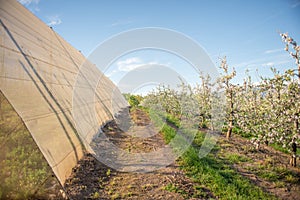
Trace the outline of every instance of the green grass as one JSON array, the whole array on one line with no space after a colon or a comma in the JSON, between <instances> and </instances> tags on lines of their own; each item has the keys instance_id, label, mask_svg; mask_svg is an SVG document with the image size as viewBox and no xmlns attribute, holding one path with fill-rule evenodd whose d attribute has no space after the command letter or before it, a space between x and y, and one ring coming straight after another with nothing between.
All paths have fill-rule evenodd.
<instances>
[{"instance_id":1,"label":"green grass","mask_svg":"<svg viewBox=\"0 0 300 200\"><path fill-rule=\"evenodd\" d=\"M169 118L162 114L163 113L153 112L149 111L149 114L151 119L155 126L160 128L160 132L164 133L168 133L167 134L163 134L164 138L164 139L167 145L175 136L176 134L176 131L171 127L166 124L164 120L171 120L170 116ZM173 119L175 119L174 117Z\"/></svg>"},{"instance_id":2,"label":"green grass","mask_svg":"<svg viewBox=\"0 0 300 200\"><path fill-rule=\"evenodd\" d=\"M248 180L239 174L228 165L216 158L212 155L209 155L201 159L199 159L197 151L194 147L190 147L188 151L181 157L180 163L187 174L193 178L197 182L205 185L212 191L214 195L222 199L276 199L268 194L263 192L262 189L254 185Z\"/></svg>"},{"instance_id":3,"label":"green grass","mask_svg":"<svg viewBox=\"0 0 300 200\"><path fill-rule=\"evenodd\" d=\"M204 134L199 132L196 136L194 141L194 145L189 147L187 151L183 154L179 160L179 163L188 176L189 176L197 183L204 185L210 189L213 194L220 199L276 199L275 197L269 194L264 192L261 188L253 184L246 178L242 176L232 168L229 162L243 162L247 160L245 157L238 155L233 154L229 155L227 159L223 160L215 156L215 154L211 153L207 156L201 159L198 156L198 152L202 142L204 138ZM174 137L172 132L169 127L162 130L165 138L170 138ZM169 189L175 189L171 185ZM214 149L219 149L219 147L215 147Z\"/></svg>"},{"instance_id":4,"label":"green grass","mask_svg":"<svg viewBox=\"0 0 300 200\"><path fill-rule=\"evenodd\" d=\"M178 193L182 195L183 197L188 198L188 196L187 192L181 189L177 186L173 184L170 183L168 184L163 188L166 190L172 192Z\"/></svg>"},{"instance_id":5,"label":"green grass","mask_svg":"<svg viewBox=\"0 0 300 200\"><path fill-rule=\"evenodd\" d=\"M236 153L227 153L225 156L225 157L228 161L231 164L243 162L246 162L250 160L249 158L243 155Z\"/></svg>"},{"instance_id":6,"label":"green grass","mask_svg":"<svg viewBox=\"0 0 300 200\"><path fill-rule=\"evenodd\" d=\"M169 123L173 124L175 127L179 128L181 123L180 121L181 120L176 117L170 114L167 114L166 117L166 122Z\"/></svg>"},{"instance_id":7,"label":"green grass","mask_svg":"<svg viewBox=\"0 0 300 200\"><path fill-rule=\"evenodd\" d=\"M268 164L268 162L263 163L265 164L260 164L257 166L249 166L248 169L249 170L256 174L257 176L269 181L274 182L281 187L282 185L284 186L288 183L294 184L299 183L300 179L296 173L283 166L275 166L272 164Z\"/></svg>"},{"instance_id":8,"label":"green grass","mask_svg":"<svg viewBox=\"0 0 300 200\"><path fill-rule=\"evenodd\" d=\"M275 181L279 179L280 177L276 172L272 171L266 171L262 173L261 172L260 177L264 178L269 181Z\"/></svg>"}]
</instances>

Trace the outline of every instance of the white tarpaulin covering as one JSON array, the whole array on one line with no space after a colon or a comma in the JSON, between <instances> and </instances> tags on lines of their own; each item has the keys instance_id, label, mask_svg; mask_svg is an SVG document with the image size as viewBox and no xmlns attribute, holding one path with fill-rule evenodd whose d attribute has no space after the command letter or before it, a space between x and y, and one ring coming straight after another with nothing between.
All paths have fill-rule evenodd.
<instances>
[{"instance_id":1,"label":"white tarpaulin covering","mask_svg":"<svg viewBox=\"0 0 300 200\"><path fill-rule=\"evenodd\" d=\"M54 31L16 1L0 0L0 15L1 19L0 30L0 87L2 92L13 106L23 120L35 141L59 180L63 184L71 172L72 168L83 155L84 149L90 150L89 145L92 138L103 124L112 119L114 114L122 108L128 106L126 102L119 91L114 84L99 71L96 66L86 61L86 59L82 54L63 39ZM73 114L75 109L77 114L91 106L95 109L98 127L92 127L90 132L82 135L82 131L76 131L77 124L74 121ZM84 93L94 90L95 94L94 99L86 99ZM75 104L73 104L73 92L75 87L78 88L77 96ZM87 123L88 126L90 116L82 116L86 121L82 120L78 123ZM80 67L83 72L79 76L78 74ZM87 115L85 111L81 113Z\"/></svg>"}]
</instances>

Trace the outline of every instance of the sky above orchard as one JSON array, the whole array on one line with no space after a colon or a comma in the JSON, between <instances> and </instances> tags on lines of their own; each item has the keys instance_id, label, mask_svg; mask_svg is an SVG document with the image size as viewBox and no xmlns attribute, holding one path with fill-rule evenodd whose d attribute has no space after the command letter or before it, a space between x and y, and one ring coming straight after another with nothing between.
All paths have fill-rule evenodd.
<instances>
[{"instance_id":1,"label":"sky above orchard","mask_svg":"<svg viewBox=\"0 0 300 200\"><path fill-rule=\"evenodd\" d=\"M133 29L147 27L159 27L177 31L193 39L207 52L216 67L220 64L219 58L226 56L229 66L235 67L237 74L236 82L241 82L245 75L246 69L256 82L259 76L270 76L270 67L276 67L281 71L296 67L294 61L284 49L284 44L279 36L279 32L288 32L290 36L300 43L300 0L294 0L245 0L189 0L183 1L165 0L161 1L131 0L124 1L118 0L103 1L91 0L87 1L35 0L18 0L22 4L43 21L50 26L67 41L88 57L98 45L114 35ZM151 50L134 52L121 57L113 63L112 69L105 72L114 82L118 82L125 73L144 64L161 64L174 67L180 73L185 74L189 83L199 82L198 74L191 70L186 70L189 64L177 57L165 52Z\"/></svg>"}]
</instances>

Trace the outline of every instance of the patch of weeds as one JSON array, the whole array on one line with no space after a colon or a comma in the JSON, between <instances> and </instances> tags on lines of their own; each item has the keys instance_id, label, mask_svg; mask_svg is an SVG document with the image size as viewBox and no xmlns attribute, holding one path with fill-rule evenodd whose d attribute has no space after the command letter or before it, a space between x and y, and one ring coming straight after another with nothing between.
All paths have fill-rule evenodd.
<instances>
[{"instance_id":1,"label":"patch of weeds","mask_svg":"<svg viewBox=\"0 0 300 200\"><path fill-rule=\"evenodd\" d=\"M152 188L156 186L152 184L145 184L147 185L143 185L142 188L144 190L152 189Z\"/></svg>"},{"instance_id":2,"label":"patch of weeds","mask_svg":"<svg viewBox=\"0 0 300 200\"><path fill-rule=\"evenodd\" d=\"M97 199L101 197L100 196L99 192L95 192L92 196L93 199Z\"/></svg>"},{"instance_id":3,"label":"patch of weeds","mask_svg":"<svg viewBox=\"0 0 300 200\"><path fill-rule=\"evenodd\" d=\"M111 174L111 170L109 168L106 173L107 176L109 177Z\"/></svg>"},{"instance_id":4,"label":"patch of weeds","mask_svg":"<svg viewBox=\"0 0 300 200\"><path fill-rule=\"evenodd\" d=\"M194 198L199 198L203 197L201 198L206 198L207 196L207 194L204 190L203 192L203 187L202 187L198 185L194 185L193 187L195 192L194 193L192 196Z\"/></svg>"},{"instance_id":5,"label":"patch of weeds","mask_svg":"<svg viewBox=\"0 0 300 200\"><path fill-rule=\"evenodd\" d=\"M132 192L128 192L127 195L127 197L132 197L133 195L133 193Z\"/></svg>"},{"instance_id":6,"label":"patch of weeds","mask_svg":"<svg viewBox=\"0 0 300 200\"><path fill-rule=\"evenodd\" d=\"M259 172L259 176L267 180L271 181L275 181L279 179L280 177L276 172L272 171L264 171L260 173Z\"/></svg>"},{"instance_id":7,"label":"patch of weeds","mask_svg":"<svg viewBox=\"0 0 300 200\"><path fill-rule=\"evenodd\" d=\"M260 163L257 165L257 170L262 170L266 169L266 166Z\"/></svg>"},{"instance_id":8,"label":"patch of weeds","mask_svg":"<svg viewBox=\"0 0 300 200\"><path fill-rule=\"evenodd\" d=\"M289 176L293 177L294 176L293 173L294 172L292 172L285 167L281 166L277 167L275 167L271 170L274 171L281 176L280 177L280 178L284 178Z\"/></svg>"},{"instance_id":9,"label":"patch of weeds","mask_svg":"<svg viewBox=\"0 0 300 200\"><path fill-rule=\"evenodd\" d=\"M108 195L112 195L114 192L114 190L113 189L109 189L107 193Z\"/></svg>"},{"instance_id":10,"label":"patch of weeds","mask_svg":"<svg viewBox=\"0 0 300 200\"><path fill-rule=\"evenodd\" d=\"M244 154L246 155L250 153L253 153L257 151L253 145L245 145L247 146L243 146L241 147ZM251 159L248 160L251 161Z\"/></svg>"},{"instance_id":11,"label":"patch of weeds","mask_svg":"<svg viewBox=\"0 0 300 200\"><path fill-rule=\"evenodd\" d=\"M277 173L284 174L289 173L288 169L282 166L278 166L280 167L275 167L274 169Z\"/></svg>"},{"instance_id":12,"label":"patch of weeds","mask_svg":"<svg viewBox=\"0 0 300 200\"><path fill-rule=\"evenodd\" d=\"M112 195L111 198L113 200L120 198L120 194L118 193L116 193Z\"/></svg>"},{"instance_id":13,"label":"patch of weeds","mask_svg":"<svg viewBox=\"0 0 300 200\"><path fill-rule=\"evenodd\" d=\"M168 184L163 188L168 191L173 192L179 189L173 184L170 183Z\"/></svg>"},{"instance_id":14,"label":"patch of weeds","mask_svg":"<svg viewBox=\"0 0 300 200\"><path fill-rule=\"evenodd\" d=\"M112 180L110 183L111 186L114 186L116 184L115 180Z\"/></svg>"},{"instance_id":15,"label":"patch of weeds","mask_svg":"<svg viewBox=\"0 0 300 200\"><path fill-rule=\"evenodd\" d=\"M205 137L205 133L200 132L196 134L193 141L193 144L195 144L195 146L199 146L200 147L201 146L203 141Z\"/></svg>"},{"instance_id":16,"label":"patch of weeds","mask_svg":"<svg viewBox=\"0 0 300 200\"><path fill-rule=\"evenodd\" d=\"M225 157L229 162L229 163L233 164L235 163L246 162L250 160L249 158L240 154L236 153L227 153L225 156Z\"/></svg>"},{"instance_id":17,"label":"patch of weeds","mask_svg":"<svg viewBox=\"0 0 300 200\"><path fill-rule=\"evenodd\" d=\"M133 187L130 183L127 187L127 189L129 189L133 188Z\"/></svg>"},{"instance_id":18,"label":"patch of weeds","mask_svg":"<svg viewBox=\"0 0 300 200\"><path fill-rule=\"evenodd\" d=\"M287 184L281 181L275 181L275 184L276 188L284 188L286 185Z\"/></svg>"},{"instance_id":19,"label":"patch of weeds","mask_svg":"<svg viewBox=\"0 0 300 200\"><path fill-rule=\"evenodd\" d=\"M137 194L133 193L134 192L128 192L126 193L122 193L121 198L122 199L127 199L128 197L132 197Z\"/></svg>"},{"instance_id":20,"label":"patch of weeds","mask_svg":"<svg viewBox=\"0 0 300 200\"><path fill-rule=\"evenodd\" d=\"M233 144L227 143L223 143L225 144L221 144L221 148L229 148L235 146Z\"/></svg>"},{"instance_id":21,"label":"patch of weeds","mask_svg":"<svg viewBox=\"0 0 300 200\"><path fill-rule=\"evenodd\" d=\"M285 176L285 179L287 182L295 184L295 183L299 182L299 177L294 176L291 174L289 174Z\"/></svg>"},{"instance_id":22,"label":"patch of weeds","mask_svg":"<svg viewBox=\"0 0 300 200\"><path fill-rule=\"evenodd\" d=\"M268 157L263 161L265 166L267 166L267 168L273 168L274 164L275 166L275 162L274 158L270 157Z\"/></svg>"},{"instance_id":23,"label":"patch of weeds","mask_svg":"<svg viewBox=\"0 0 300 200\"><path fill-rule=\"evenodd\" d=\"M165 125L161 128L163 129L161 130L164 134L163 133L164 139L167 145L175 136L176 135L176 131L172 128L169 126Z\"/></svg>"},{"instance_id":24,"label":"patch of weeds","mask_svg":"<svg viewBox=\"0 0 300 200\"><path fill-rule=\"evenodd\" d=\"M80 185L79 188L81 190L86 190L87 188L88 187L84 185Z\"/></svg>"},{"instance_id":25,"label":"patch of weeds","mask_svg":"<svg viewBox=\"0 0 300 200\"><path fill-rule=\"evenodd\" d=\"M177 186L173 184L170 183L168 184L163 188L166 190L170 192L173 192L178 193L185 197L187 197L187 192L181 189Z\"/></svg>"},{"instance_id":26,"label":"patch of weeds","mask_svg":"<svg viewBox=\"0 0 300 200\"><path fill-rule=\"evenodd\" d=\"M250 167L249 170L256 173L259 177L266 179L266 180L275 182L277 188L278 187L285 187L283 186L287 183L285 182L294 183L298 183L296 182L300 179L285 167L283 166L274 167L269 164L267 166L260 164L255 168L256 167Z\"/></svg>"},{"instance_id":27,"label":"patch of weeds","mask_svg":"<svg viewBox=\"0 0 300 200\"><path fill-rule=\"evenodd\" d=\"M179 128L181 124L180 118L179 120L178 118L173 116L174 115L167 114L166 118L166 122L167 122L174 125L175 127Z\"/></svg>"}]
</instances>

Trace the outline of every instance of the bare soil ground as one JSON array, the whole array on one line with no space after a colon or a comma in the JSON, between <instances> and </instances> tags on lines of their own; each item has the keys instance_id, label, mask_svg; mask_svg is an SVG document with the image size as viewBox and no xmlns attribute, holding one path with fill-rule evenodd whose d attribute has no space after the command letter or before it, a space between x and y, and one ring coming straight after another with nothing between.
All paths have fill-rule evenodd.
<instances>
[{"instance_id":1,"label":"bare soil ground","mask_svg":"<svg viewBox=\"0 0 300 200\"><path fill-rule=\"evenodd\" d=\"M68 195L71 199L206 199L214 196L210 192L207 188L201 187L191 181L180 169L178 164L174 163L163 169L149 173L130 173L118 172L100 163L88 153L73 170L73 174L68 180L65 185L66 191ZM113 120L102 129L105 133L114 144L133 153L142 152L147 152L152 151L164 145L165 145L162 135L159 133L148 138L133 137L125 133L119 129ZM141 110L137 109L130 113L135 125L133 126L147 126L151 123L147 115Z\"/></svg>"},{"instance_id":2,"label":"bare soil ground","mask_svg":"<svg viewBox=\"0 0 300 200\"><path fill-rule=\"evenodd\" d=\"M160 170L149 173L125 173L116 171L102 164L89 154L86 155L73 170L73 173L66 183L65 188L68 195L71 199L207 199L217 199L209 189L202 185L198 185L185 175L178 164L174 163ZM288 163L289 156L270 147L266 146L262 146L261 150L255 150L252 146L249 140L236 135L235 134L229 142L223 135L219 139L218 144L220 148L214 152L217 157L222 159L240 174L265 191L274 194L280 199L300 199L300 167L290 167ZM145 138L133 137L119 129L116 123L113 120L102 129L112 142L119 147L134 153L141 152L150 152L164 145L163 135L159 133L151 137ZM136 128L151 125L151 122L146 114L142 110L136 109L130 114Z\"/></svg>"}]
</instances>

